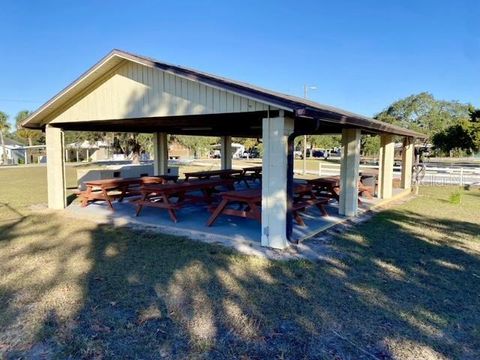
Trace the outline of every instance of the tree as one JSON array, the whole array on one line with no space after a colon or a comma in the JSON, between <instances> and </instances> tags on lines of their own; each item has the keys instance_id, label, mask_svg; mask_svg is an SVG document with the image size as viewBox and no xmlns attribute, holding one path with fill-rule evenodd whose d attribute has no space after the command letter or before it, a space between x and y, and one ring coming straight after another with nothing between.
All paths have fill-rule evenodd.
<instances>
[{"instance_id":1,"label":"tree","mask_svg":"<svg viewBox=\"0 0 480 360\"><path fill-rule=\"evenodd\" d=\"M217 137L198 136L180 135L176 135L172 137L181 144L189 149L194 151L194 156L197 157L203 153L210 150L213 145L219 142L219 138Z\"/></svg>"},{"instance_id":2,"label":"tree","mask_svg":"<svg viewBox=\"0 0 480 360\"><path fill-rule=\"evenodd\" d=\"M310 149L318 148L325 149L329 149L341 146L341 136L337 135L307 135L307 143L310 147ZM295 148L303 147L303 142L304 136L298 136L295 140Z\"/></svg>"},{"instance_id":3,"label":"tree","mask_svg":"<svg viewBox=\"0 0 480 360\"><path fill-rule=\"evenodd\" d=\"M341 136L335 135L309 135L311 136L307 136L307 140L311 145L311 147L326 149L330 149L332 148L341 146Z\"/></svg>"},{"instance_id":4,"label":"tree","mask_svg":"<svg viewBox=\"0 0 480 360\"><path fill-rule=\"evenodd\" d=\"M7 161L7 153L5 149L5 140L3 139L3 135L6 134L7 130L11 127L8 123L8 115L6 114L2 111L0 111L0 142L2 146L2 156L1 161L4 165Z\"/></svg>"},{"instance_id":5,"label":"tree","mask_svg":"<svg viewBox=\"0 0 480 360\"><path fill-rule=\"evenodd\" d=\"M467 119L461 119L456 123L435 134L432 139L435 147L436 148L446 153L450 153L451 151L456 149L465 151L468 153L474 153L480 151L480 110L470 107L469 112L471 116Z\"/></svg>"},{"instance_id":6,"label":"tree","mask_svg":"<svg viewBox=\"0 0 480 360\"><path fill-rule=\"evenodd\" d=\"M2 151L1 164L5 164L7 160L6 147L5 149L4 136L9 128L8 119L8 115L5 113L0 111L0 142L2 146L3 152Z\"/></svg>"},{"instance_id":7,"label":"tree","mask_svg":"<svg viewBox=\"0 0 480 360\"><path fill-rule=\"evenodd\" d=\"M372 156L377 155L379 154L380 144L380 137L378 136L366 135L362 135L361 140L361 151L363 156Z\"/></svg>"},{"instance_id":8,"label":"tree","mask_svg":"<svg viewBox=\"0 0 480 360\"><path fill-rule=\"evenodd\" d=\"M141 157L141 153L142 149L149 151L153 150L153 143L151 134L130 133L113 133L112 146L115 154L123 154L132 159L132 163L136 164L140 163Z\"/></svg>"},{"instance_id":9,"label":"tree","mask_svg":"<svg viewBox=\"0 0 480 360\"><path fill-rule=\"evenodd\" d=\"M19 112L18 113L15 118L16 124L16 128L17 128L16 132L19 138L26 139L28 142L28 146L32 146L34 140L38 140L41 136L41 132L37 130L33 130L24 128L21 127L21 123L27 118L30 116L31 112L27 110L23 110Z\"/></svg>"},{"instance_id":10,"label":"tree","mask_svg":"<svg viewBox=\"0 0 480 360\"><path fill-rule=\"evenodd\" d=\"M79 144L79 145L85 141L92 142L94 142L105 139L106 134L101 132L96 132L74 131L66 131L65 134L65 144L69 144L74 143Z\"/></svg>"},{"instance_id":11,"label":"tree","mask_svg":"<svg viewBox=\"0 0 480 360\"><path fill-rule=\"evenodd\" d=\"M431 138L435 133L439 132L463 119L468 119L469 115L469 106L455 101L450 101L436 100L430 93L424 92L419 94L409 96L393 103L386 109L375 116L375 119L400 126L426 134Z\"/></svg>"},{"instance_id":12,"label":"tree","mask_svg":"<svg viewBox=\"0 0 480 360\"><path fill-rule=\"evenodd\" d=\"M253 149L257 147L260 143L260 139L258 138L250 138L238 137L234 137L236 138L232 138L232 142L242 144L245 148L247 150Z\"/></svg>"}]
</instances>

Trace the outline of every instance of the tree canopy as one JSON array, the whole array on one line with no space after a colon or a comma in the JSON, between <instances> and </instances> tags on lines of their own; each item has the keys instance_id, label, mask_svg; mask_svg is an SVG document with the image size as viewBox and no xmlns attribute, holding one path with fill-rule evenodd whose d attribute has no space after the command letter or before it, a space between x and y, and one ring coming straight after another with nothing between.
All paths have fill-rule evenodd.
<instances>
[{"instance_id":1,"label":"tree canopy","mask_svg":"<svg viewBox=\"0 0 480 360\"><path fill-rule=\"evenodd\" d=\"M7 114L1 111L0 112L0 144L2 147L2 152L0 155L0 163L5 163L7 159L6 150L4 142L4 135L8 130L9 129L8 116Z\"/></svg>"},{"instance_id":2,"label":"tree canopy","mask_svg":"<svg viewBox=\"0 0 480 360\"><path fill-rule=\"evenodd\" d=\"M375 116L375 119L400 126L423 133L432 138L433 135L458 122L469 118L469 105L461 103L457 101L447 101L435 99L432 94L423 91L422 93L406 97L393 103L387 108Z\"/></svg>"},{"instance_id":3,"label":"tree canopy","mask_svg":"<svg viewBox=\"0 0 480 360\"><path fill-rule=\"evenodd\" d=\"M17 137L28 142L28 145L31 146L38 140L42 137L42 133L37 130L26 129L21 127L21 123L32 113L28 110L23 110L18 112L15 118L16 128L16 133Z\"/></svg>"},{"instance_id":4,"label":"tree canopy","mask_svg":"<svg viewBox=\"0 0 480 360\"><path fill-rule=\"evenodd\" d=\"M449 153L453 150L461 150L471 154L480 151L480 109L475 109L471 107L469 110L470 116L468 119L462 119L439 132L434 135L432 140L435 147L445 153Z\"/></svg>"},{"instance_id":5,"label":"tree canopy","mask_svg":"<svg viewBox=\"0 0 480 360\"><path fill-rule=\"evenodd\" d=\"M195 157L199 156L204 153L209 152L212 146L219 142L219 138L215 137L180 135L174 135L169 139L178 141L181 144L191 150L194 151Z\"/></svg>"}]
</instances>

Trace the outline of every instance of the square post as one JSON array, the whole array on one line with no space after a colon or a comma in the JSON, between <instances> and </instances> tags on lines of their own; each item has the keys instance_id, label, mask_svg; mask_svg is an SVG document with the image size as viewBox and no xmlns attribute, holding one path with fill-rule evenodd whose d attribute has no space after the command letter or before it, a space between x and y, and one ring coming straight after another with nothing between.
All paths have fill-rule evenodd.
<instances>
[{"instance_id":1,"label":"square post","mask_svg":"<svg viewBox=\"0 0 480 360\"><path fill-rule=\"evenodd\" d=\"M401 181L401 187L404 189L410 189L412 182L412 172L414 153L413 149L414 147L413 142L413 138L405 137L403 144L402 158Z\"/></svg>"},{"instance_id":2,"label":"square post","mask_svg":"<svg viewBox=\"0 0 480 360\"><path fill-rule=\"evenodd\" d=\"M392 197L393 185L393 176L394 154L394 142L393 135L385 134L380 136L380 157L379 166L380 164L379 173L379 186L378 190L379 194L379 198L383 199L387 199Z\"/></svg>"},{"instance_id":3,"label":"square post","mask_svg":"<svg viewBox=\"0 0 480 360\"><path fill-rule=\"evenodd\" d=\"M47 159L47 177L48 199L48 207L52 209L62 209L66 207L65 169L64 158L64 134L62 129L53 127L50 125L46 125L45 131Z\"/></svg>"},{"instance_id":4,"label":"square post","mask_svg":"<svg viewBox=\"0 0 480 360\"><path fill-rule=\"evenodd\" d=\"M232 167L232 147L231 136L222 136L221 139L221 169L231 169Z\"/></svg>"},{"instance_id":5,"label":"square post","mask_svg":"<svg viewBox=\"0 0 480 360\"><path fill-rule=\"evenodd\" d=\"M339 211L340 215L351 216L356 216L358 208L358 188L359 174L360 152L360 143L361 131L358 129L342 129L342 154L340 172L341 173L340 188Z\"/></svg>"},{"instance_id":6,"label":"square post","mask_svg":"<svg viewBox=\"0 0 480 360\"><path fill-rule=\"evenodd\" d=\"M288 246L287 231L287 179L288 157L288 136L294 131L294 119L284 116L283 111L282 110L277 118L263 118L262 136L264 148L262 167L262 208L261 221L262 225L261 244L268 247L282 249Z\"/></svg>"},{"instance_id":7,"label":"square post","mask_svg":"<svg viewBox=\"0 0 480 360\"><path fill-rule=\"evenodd\" d=\"M163 132L157 132L153 134L153 149L154 163L153 161L154 167L154 175L164 175L168 174L168 138L167 133Z\"/></svg>"}]
</instances>

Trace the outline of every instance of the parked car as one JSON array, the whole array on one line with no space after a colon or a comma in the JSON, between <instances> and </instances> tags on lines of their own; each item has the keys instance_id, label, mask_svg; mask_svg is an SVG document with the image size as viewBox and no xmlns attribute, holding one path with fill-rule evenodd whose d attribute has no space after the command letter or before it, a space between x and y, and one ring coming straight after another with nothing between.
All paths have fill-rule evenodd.
<instances>
[{"instance_id":1,"label":"parked car","mask_svg":"<svg viewBox=\"0 0 480 360\"><path fill-rule=\"evenodd\" d=\"M244 151L242 157L243 158L251 159L252 158L259 158L260 156L260 155L259 151L255 149L252 149L248 151Z\"/></svg>"},{"instance_id":2,"label":"parked car","mask_svg":"<svg viewBox=\"0 0 480 360\"><path fill-rule=\"evenodd\" d=\"M326 150L313 150L312 153L312 157L316 158L320 158L327 159L329 156L329 152Z\"/></svg>"},{"instance_id":3,"label":"parked car","mask_svg":"<svg viewBox=\"0 0 480 360\"><path fill-rule=\"evenodd\" d=\"M329 153L330 156L341 157L341 149L338 149L330 151L330 155Z\"/></svg>"}]
</instances>

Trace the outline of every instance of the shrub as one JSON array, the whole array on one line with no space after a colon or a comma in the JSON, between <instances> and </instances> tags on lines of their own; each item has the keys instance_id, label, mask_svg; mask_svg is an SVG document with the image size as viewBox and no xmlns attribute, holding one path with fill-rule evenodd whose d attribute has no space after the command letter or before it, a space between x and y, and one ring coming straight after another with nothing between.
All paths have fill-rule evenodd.
<instances>
[{"instance_id":1,"label":"shrub","mask_svg":"<svg viewBox=\"0 0 480 360\"><path fill-rule=\"evenodd\" d=\"M456 191L451 194L450 193L449 201L452 205L453 204L457 205L461 203L463 194L461 190L456 190Z\"/></svg>"}]
</instances>

